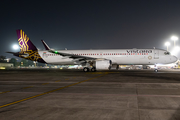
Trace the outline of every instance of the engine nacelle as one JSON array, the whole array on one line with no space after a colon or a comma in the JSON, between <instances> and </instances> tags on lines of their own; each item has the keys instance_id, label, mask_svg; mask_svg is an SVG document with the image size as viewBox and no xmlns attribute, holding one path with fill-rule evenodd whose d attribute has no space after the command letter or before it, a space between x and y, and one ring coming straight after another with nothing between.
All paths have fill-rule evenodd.
<instances>
[{"instance_id":1,"label":"engine nacelle","mask_svg":"<svg viewBox=\"0 0 180 120\"><path fill-rule=\"evenodd\" d=\"M111 68L112 64L110 60L105 60L101 61L96 61L96 67L97 71L99 69L106 69L107 70Z\"/></svg>"}]
</instances>

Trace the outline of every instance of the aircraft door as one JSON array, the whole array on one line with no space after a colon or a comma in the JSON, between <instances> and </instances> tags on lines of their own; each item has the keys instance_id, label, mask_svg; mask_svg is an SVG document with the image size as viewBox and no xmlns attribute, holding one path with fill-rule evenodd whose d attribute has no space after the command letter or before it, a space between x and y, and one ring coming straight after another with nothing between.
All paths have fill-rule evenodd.
<instances>
[{"instance_id":1,"label":"aircraft door","mask_svg":"<svg viewBox=\"0 0 180 120\"><path fill-rule=\"evenodd\" d=\"M154 59L159 59L159 50L154 49Z\"/></svg>"}]
</instances>

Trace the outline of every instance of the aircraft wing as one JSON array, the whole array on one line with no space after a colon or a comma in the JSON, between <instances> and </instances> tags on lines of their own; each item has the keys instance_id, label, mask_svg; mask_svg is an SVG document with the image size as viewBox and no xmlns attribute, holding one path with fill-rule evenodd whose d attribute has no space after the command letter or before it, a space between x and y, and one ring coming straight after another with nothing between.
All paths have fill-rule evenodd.
<instances>
[{"instance_id":1,"label":"aircraft wing","mask_svg":"<svg viewBox=\"0 0 180 120\"><path fill-rule=\"evenodd\" d=\"M87 60L95 60L99 58L96 58L84 56L77 55L66 53L56 51L49 49L51 50L47 50L50 52L56 54L58 54L64 57L68 57L74 59L76 59L80 61Z\"/></svg>"},{"instance_id":2,"label":"aircraft wing","mask_svg":"<svg viewBox=\"0 0 180 120\"><path fill-rule=\"evenodd\" d=\"M46 44L44 40L41 40L46 50L50 50L50 47Z\"/></svg>"},{"instance_id":3,"label":"aircraft wing","mask_svg":"<svg viewBox=\"0 0 180 120\"><path fill-rule=\"evenodd\" d=\"M85 56L76 55L68 53L59 52L52 49L50 49L50 47L44 42L46 41L41 40L46 50L47 50L52 53L61 55L61 56L70 58L80 61L93 60L97 60L98 58L91 57Z\"/></svg>"},{"instance_id":4,"label":"aircraft wing","mask_svg":"<svg viewBox=\"0 0 180 120\"><path fill-rule=\"evenodd\" d=\"M44 42L46 41L41 40L46 50L47 50L52 53L62 55L60 56L71 58L75 60L82 61L95 60L104 60L104 58L97 58L85 56L70 54L71 53L66 53L55 51L54 49L50 49L50 47Z\"/></svg>"}]
</instances>

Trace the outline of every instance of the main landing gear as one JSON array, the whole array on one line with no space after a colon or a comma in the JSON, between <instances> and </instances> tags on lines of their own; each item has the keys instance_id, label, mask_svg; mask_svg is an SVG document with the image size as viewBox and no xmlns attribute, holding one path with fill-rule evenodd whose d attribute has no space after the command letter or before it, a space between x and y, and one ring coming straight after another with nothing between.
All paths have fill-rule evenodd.
<instances>
[{"instance_id":1,"label":"main landing gear","mask_svg":"<svg viewBox=\"0 0 180 120\"><path fill-rule=\"evenodd\" d=\"M83 69L84 72L89 72L91 69L91 72L95 72L96 70L96 68L94 67L91 68L85 67Z\"/></svg>"},{"instance_id":2,"label":"main landing gear","mask_svg":"<svg viewBox=\"0 0 180 120\"><path fill-rule=\"evenodd\" d=\"M95 72L96 70L95 66L94 68L93 66L91 69L92 72Z\"/></svg>"},{"instance_id":3,"label":"main landing gear","mask_svg":"<svg viewBox=\"0 0 180 120\"><path fill-rule=\"evenodd\" d=\"M89 70L89 68L88 67L84 67L83 70L84 72L88 72Z\"/></svg>"}]
</instances>

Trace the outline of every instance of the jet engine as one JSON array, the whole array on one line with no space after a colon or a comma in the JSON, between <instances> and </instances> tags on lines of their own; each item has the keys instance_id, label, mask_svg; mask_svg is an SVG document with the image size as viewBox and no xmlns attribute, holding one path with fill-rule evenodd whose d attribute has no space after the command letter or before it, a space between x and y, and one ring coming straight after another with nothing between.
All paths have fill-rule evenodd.
<instances>
[{"instance_id":1,"label":"jet engine","mask_svg":"<svg viewBox=\"0 0 180 120\"><path fill-rule=\"evenodd\" d=\"M97 71L99 69L106 69L107 70L111 68L112 64L111 60L103 60L101 61L96 61L95 65L96 63L96 67Z\"/></svg>"}]
</instances>

